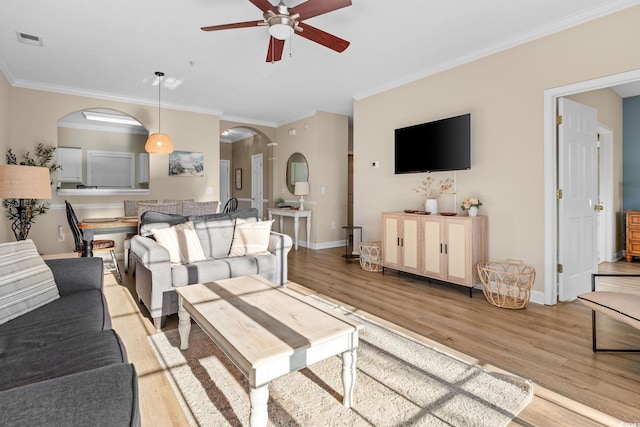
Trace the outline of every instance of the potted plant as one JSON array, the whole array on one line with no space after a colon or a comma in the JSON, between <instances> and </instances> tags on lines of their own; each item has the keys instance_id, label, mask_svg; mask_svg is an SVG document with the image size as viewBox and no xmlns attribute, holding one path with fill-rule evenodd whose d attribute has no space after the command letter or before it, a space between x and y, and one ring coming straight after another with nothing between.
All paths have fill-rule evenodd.
<instances>
[{"instance_id":1,"label":"potted plant","mask_svg":"<svg viewBox=\"0 0 640 427\"><path fill-rule=\"evenodd\" d=\"M453 179L451 178L442 179L436 182L436 180L431 176L426 177L420 185L413 189L425 200L425 211L434 214L438 214L438 199L452 188L453 184Z\"/></svg>"},{"instance_id":2,"label":"potted plant","mask_svg":"<svg viewBox=\"0 0 640 427\"><path fill-rule=\"evenodd\" d=\"M461 208L462 210L467 211L469 216L477 216L478 210L481 205L482 207L482 202L476 197L466 197L468 198L464 198Z\"/></svg>"},{"instance_id":3,"label":"potted plant","mask_svg":"<svg viewBox=\"0 0 640 427\"><path fill-rule=\"evenodd\" d=\"M285 200L283 198L279 197L280 198L277 198L275 202L277 207L282 207L280 206L284 205Z\"/></svg>"},{"instance_id":4,"label":"potted plant","mask_svg":"<svg viewBox=\"0 0 640 427\"><path fill-rule=\"evenodd\" d=\"M53 161L53 157L57 147L42 143L38 143L35 148L33 155L29 151L22 156L22 161L18 164L17 157L10 148L6 151L6 164L17 164L31 166L47 167L52 174L62 167ZM24 204L25 210L23 224L25 229L14 231L17 240L19 231L26 237L32 224L38 216L46 213L50 206L48 202L38 203L38 199L25 199ZM17 199L3 199L2 204L6 211L6 215L12 222L20 218L19 206L21 202Z\"/></svg>"}]
</instances>

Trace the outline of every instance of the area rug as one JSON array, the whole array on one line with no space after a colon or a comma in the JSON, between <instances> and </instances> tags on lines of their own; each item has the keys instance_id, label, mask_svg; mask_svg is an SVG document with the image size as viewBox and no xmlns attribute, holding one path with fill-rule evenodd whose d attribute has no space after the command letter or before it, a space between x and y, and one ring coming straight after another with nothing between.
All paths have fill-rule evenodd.
<instances>
[{"instance_id":1,"label":"area rug","mask_svg":"<svg viewBox=\"0 0 640 427\"><path fill-rule=\"evenodd\" d=\"M490 372L421 343L405 335L334 305L333 308L364 323L357 352L357 369L353 409L344 408L342 404L342 359L336 356L270 382L268 407L269 426L505 426L533 399L533 385L520 377ZM190 348L184 352L179 349L180 338L176 329L148 337L192 426L249 426L249 382L197 325L193 325L190 336Z\"/></svg>"}]
</instances>

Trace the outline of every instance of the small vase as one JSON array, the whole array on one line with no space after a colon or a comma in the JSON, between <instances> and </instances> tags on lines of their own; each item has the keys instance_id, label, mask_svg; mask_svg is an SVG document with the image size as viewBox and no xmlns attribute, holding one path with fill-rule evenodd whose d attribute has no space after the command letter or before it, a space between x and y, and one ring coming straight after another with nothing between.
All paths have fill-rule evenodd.
<instances>
[{"instance_id":1,"label":"small vase","mask_svg":"<svg viewBox=\"0 0 640 427\"><path fill-rule=\"evenodd\" d=\"M437 214L438 212L438 200L436 199L426 199L425 204L425 211L428 212L432 214Z\"/></svg>"},{"instance_id":2,"label":"small vase","mask_svg":"<svg viewBox=\"0 0 640 427\"><path fill-rule=\"evenodd\" d=\"M473 217L477 216L478 212L478 207L474 206L471 206L468 211L468 215Z\"/></svg>"}]
</instances>

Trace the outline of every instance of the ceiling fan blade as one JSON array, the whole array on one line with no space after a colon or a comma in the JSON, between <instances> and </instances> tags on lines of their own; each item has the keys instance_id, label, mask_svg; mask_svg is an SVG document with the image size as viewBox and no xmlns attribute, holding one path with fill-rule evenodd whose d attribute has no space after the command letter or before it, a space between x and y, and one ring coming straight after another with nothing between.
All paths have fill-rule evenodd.
<instances>
[{"instance_id":1,"label":"ceiling fan blade","mask_svg":"<svg viewBox=\"0 0 640 427\"><path fill-rule=\"evenodd\" d=\"M266 62L273 62L280 61L282 57L285 41L277 39L273 37L270 37L269 44L268 52Z\"/></svg>"},{"instance_id":2,"label":"ceiling fan blade","mask_svg":"<svg viewBox=\"0 0 640 427\"><path fill-rule=\"evenodd\" d=\"M348 6L352 4L351 0L309 0L288 10L291 14L298 13L300 14L300 20L304 20Z\"/></svg>"},{"instance_id":3,"label":"ceiling fan blade","mask_svg":"<svg viewBox=\"0 0 640 427\"><path fill-rule=\"evenodd\" d=\"M257 7L263 12L267 12L269 10L276 12L276 10L273 5L268 1L270 0L248 0Z\"/></svg>"},{"instance_id":4,"label":"ceiling fan blade","mask_svg":"<svg viewBox=\"0 0 640 427\"><path fill-rule=\"evenodd\" d=\"M313 41L338 52L343 52L350 44L350 42L302 22L300 22L299 26L303 31L299 32L295 32L295 34Z\"/></svg>"},{"instance_id":5,"label":"ceiling fan blade","mask_svg":"<svg viewBox=\"0 0 640 427\"><path fill-rule=\"evenodd\" d=\"M213 31L229 29L241 28L259 26L265 25L263 20L259 20L257 21L251 21L220 25L213 26L201 27L201 30L206 31Z\"/></svg>"}]
</instances>

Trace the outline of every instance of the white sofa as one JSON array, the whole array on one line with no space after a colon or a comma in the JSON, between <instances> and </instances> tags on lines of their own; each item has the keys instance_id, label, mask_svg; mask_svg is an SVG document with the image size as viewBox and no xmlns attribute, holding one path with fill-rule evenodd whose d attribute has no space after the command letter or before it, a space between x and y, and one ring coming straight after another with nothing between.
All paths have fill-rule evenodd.
<instances>
[{"instance_id":1,"label":"white sofa","mask_svg":"<svg viewBox=\"0 0 640 427\"><path fill-rule=\"evenodd\" d=\"M268 236L267 251L240 256L229 256L239 219L251 222L257 222L257 210L252 209L230 214L220 214L188 217L150 212L145 213L141 219L140 235L134 236L131 241L131 249L136 265L135 273L138 298L148 309L156 327L161 328L167 316L178 312L177 295L173 288L198 283L204 283L227 278L256 274L284 286L287 282L287 255L292 246L292 240L288 235L272 232ZM167 228L188 222L192 221L205 258L195 262L171 262L170 251L152 238L152 230Z\"/></svg>"}]
</instances>

